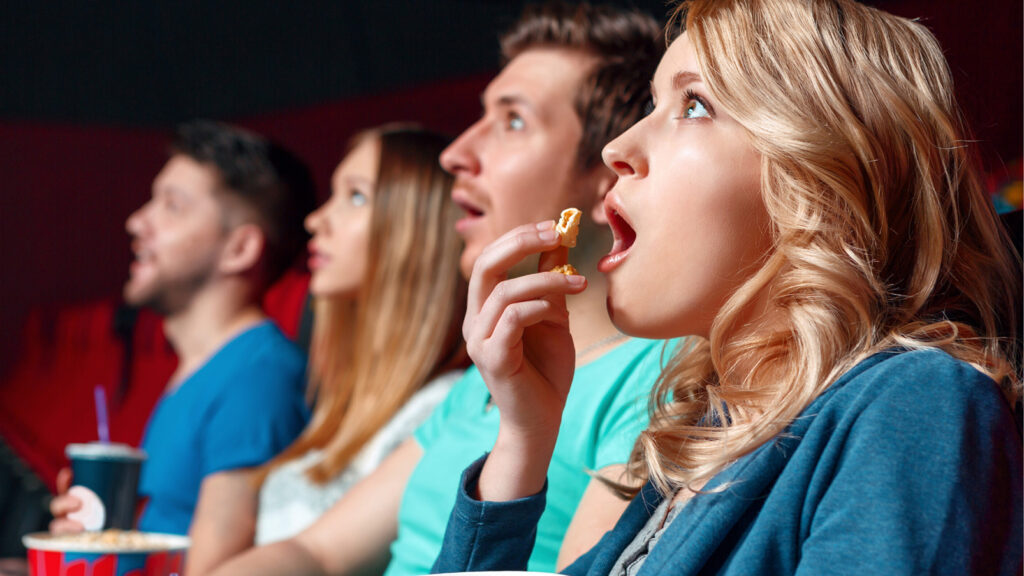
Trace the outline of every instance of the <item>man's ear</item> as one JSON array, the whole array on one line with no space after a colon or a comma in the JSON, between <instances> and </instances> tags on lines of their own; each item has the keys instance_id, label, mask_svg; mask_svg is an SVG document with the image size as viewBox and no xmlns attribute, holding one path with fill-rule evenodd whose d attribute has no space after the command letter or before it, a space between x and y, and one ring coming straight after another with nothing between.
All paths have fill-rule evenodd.
<instances>
[{"instance_id":1,"label":"man's ear","mask_svg":"<svg viewBox=\"0 0 1024 576\"><path fill-rule=\"evenodd\" d=\"M228 237L223 247L220 260L219 270L226 274L243 274L251 271L258 266L264 251L265 235L258 225L250 223L246 223L237 226L229 232Z\"/></svg>"},{"instance_id":2,"label":"man's ear","mask_svg":"<svg viewBox=\"0 0 1024 576\"><path fill-rule=\"evenodd\" d=\"M591 218L599 225L608 225L608 219L605 212L603 204L604 199L617 181L617 175L613 171L602 164L594 168L595 190L597 195L591 210Z\"/></svg>"}]
</instances>

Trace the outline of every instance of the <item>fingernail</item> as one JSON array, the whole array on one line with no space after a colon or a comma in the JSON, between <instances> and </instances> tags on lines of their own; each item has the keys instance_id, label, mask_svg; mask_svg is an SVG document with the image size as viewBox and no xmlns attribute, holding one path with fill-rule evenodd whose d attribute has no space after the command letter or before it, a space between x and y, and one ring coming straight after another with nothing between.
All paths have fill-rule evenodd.
<instances>
[{"instance_id":1,"label":"fingernail","mask_svg":"<svg viewBox=\"0 0 1024 576\"><path fill-rule=\"evenodd\" d=\"M538 223L536 226L538 230L544 230L553 229L556 223L552 220L548 220Z\"/></svg>"},{"instance_id":2,"label":"fingernail","mask_svg":"<svg viewBox=\"0 0 1024 576\"><path fill-rule=\"evenodd\" d=\"M539 237L542 240L546 241L550 241L558 237L557 232L552 229L551 230L547 230L540 232Z\"/></svg>"},{"instance_id":3,"label":"fingernail","mask_svg":"<svg viewBox=\"0 0 1024 576\"><path fill-rule=\"evenodd\" d=\"M567 278L570 284L575 285L581 285L585 282L585 277L578 275L568 275Z\"/></svg>"}]
</instances>

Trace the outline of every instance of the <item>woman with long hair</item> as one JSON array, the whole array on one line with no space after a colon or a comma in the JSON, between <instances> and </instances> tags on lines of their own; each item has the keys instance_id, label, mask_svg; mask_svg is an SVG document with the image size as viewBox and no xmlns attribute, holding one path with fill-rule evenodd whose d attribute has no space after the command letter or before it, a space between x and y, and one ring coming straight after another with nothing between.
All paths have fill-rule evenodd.
<instances>
[{"instance_id":1,"label":"woman with long hair","mask_svg":"<svg viewBox=\"0 0 1024 576\"><path fill-rule=\"evenodd\" d=\"M378 466L428 416L468 364L460 329L465 309L466 285L459 272L461 241L453 229L459 212L451 200L451 178L437 161L449 139L423 129L395 125L364 131L353 139L348 152L333 174L331 198L305 219L310 234L310 291L315 304L309 366L312 419L297 441L253 475L260 491L249 518L229 518L238 537L234 545L196 533L190 556L199 554L208 560L190 565L198 572L208 570L247 547L287 538L307 528L352 486Z\"/></svg>"},{"instance_id":2,"label":"woman with long hair","mask_svg":"<svg viewBox=\"0 0 1024 576\"><path fill-rule=\"evenodd\" d=\"M693 336L662 373L651 400L651 424L638 440L629 466L633 481L618 486L633 501L612 531L565 572L573 574L826 574L1020 573L1022 557L1021 441L1009 407L1019 396L1019 360L1014 353L1020 270L981 184L973 150L940 46L925 26L849 0L693 0L674 10L672 41L652 81L653 111L604 149L604 160L620 177L604 202L616 240L599 267L609 281L608 307L616 324L624 333L651 338ZM547 222L516 229L484 250L470 283L466 343L501 412L501 430L492 452L467 469L436 571L521 569L531 543L531 527L544 507L545 471L574 367L563 296L585 290L585 279L546 272L506 280L504 271L530 253L543 253L541 271L564 260Z\"/></svg>"}]
</instances>

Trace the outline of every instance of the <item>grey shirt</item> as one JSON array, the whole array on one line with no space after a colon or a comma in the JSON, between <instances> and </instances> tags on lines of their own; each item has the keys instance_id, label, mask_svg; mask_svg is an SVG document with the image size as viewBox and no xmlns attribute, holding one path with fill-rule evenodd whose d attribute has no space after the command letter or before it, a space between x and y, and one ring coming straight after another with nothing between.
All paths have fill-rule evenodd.
<instances>
[{"instance_id":1,"label":"grey shirt","mask_svg":"<svg viewBox=\"0 0 1024 576\"><path fill-rule=\"evenodd\" d=\"M632 541L624 550L610 571L609 576L636 576L640 570L649 553L654 547L664 532L685 506L686 502L674 502L674 498L667 498L660 503L648 520Z\"/></svg>"}]
</instances>

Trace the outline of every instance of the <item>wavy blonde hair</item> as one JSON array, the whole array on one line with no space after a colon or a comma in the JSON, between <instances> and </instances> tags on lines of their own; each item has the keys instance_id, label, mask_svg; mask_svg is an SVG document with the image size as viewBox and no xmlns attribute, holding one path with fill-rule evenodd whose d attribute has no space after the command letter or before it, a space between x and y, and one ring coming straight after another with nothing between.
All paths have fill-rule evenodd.
<instances>
[{"instance_id":1,"label":"wavy blonde hair","mask_svg":"<svg viewBox=\"0 0 1024 576\"><path fill-rule=\"evenodd\" d=\"M966 126L954 97L950 73L936 39L923 25L847 0L693 0L678 6L669 27L687 31L708 89L743 127L762 156L761 193L771 221L774 249L761 268L733 294L716 316L708 339L694 339L669 362L652 395L650 428L639 438L630 462L630 473L668 493L682 487L697 488L728 465L776 436L837 378L867 356L889 347L938 348L975 366L998 382L1011 400L1019 394L1012 349L1019 289L1015 259L1006 251L1008 241L983 190ZM766 293L772 310L770 321L752 329L741 324L747 313ZM1010 338L996 336L1001 327Z\"/></svg>"},{"instance_id":2,"label":"wavy blonde hair","mask_svg":"<svg viewBox=\"0 0 1024 576\"><path fill-rule=\"evenodd\" d=\"M454 228L459 211L451 199L452 177L439 166L439 157L449 140L437 134L405 125L365 131L352 140L350 149L371 138L380 141L380 160L373 206L366 278L355 301L319 297L314 305L314 322L310 360L310 391L316 402L311 422L295 442L263 468L260 480L271 470L314 449L324 450L323 458L306 472L312 481L323 484L344 470L365 445L423 385L442 373L469 365L460 329L466 306L466 284L458 269L462 243Z\"/></svg>"}]
</instances>

